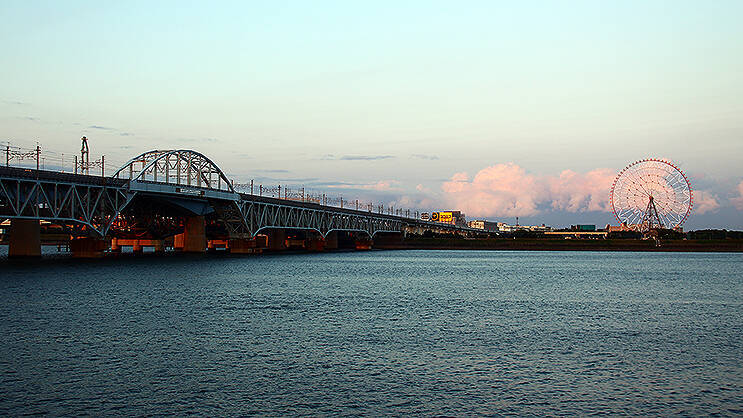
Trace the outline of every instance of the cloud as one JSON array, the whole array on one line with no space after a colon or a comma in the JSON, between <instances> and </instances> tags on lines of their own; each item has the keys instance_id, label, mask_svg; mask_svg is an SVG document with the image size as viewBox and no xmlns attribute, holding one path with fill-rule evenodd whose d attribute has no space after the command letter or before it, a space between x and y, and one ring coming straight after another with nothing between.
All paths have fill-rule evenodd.
<instances>
[{"instance_id":1,"label":"cloud","mask_svg":"<svg viewBox=\"0 0 743 418\"><path fill-rule=\"evenodd\" d=\"M738 196L730 199L730 200L734 207L738 210L743 211L743 181L741 181L737 186L737 190Z\"/></svg>"},{"instance_id":2,"label":"cloud","mask_svg":"<svg viewBox=\"0 0 743 418\"><path fill-rule=\"evenodd\" d=\"M123 132L119 134L121 135L119 136L134 136L134 134L132 133L127 132Z\"/></svg>"},{"instance_id":3,"label":"cloud","mask_svg":"<svg viewBox=\"0 0 743 418\"><path fill-rule=\"evenodd\" d=\"M288 173L291 171L284 169L257 169L253 171L259 172L270 173Z\"/></svg>"},{"instance_id":4,"label":"cloud","mask_svg":"<svg viewBox=\"0 0 743 418\"><path fill-rule=\"evenodd\" d=\"M434 155L414 154L413 153L410 157L414 159L431 160L438 160L439 158L438 156Z\"/></svg>"},{"instance_id":5,"label":"cloud","mask_svg":"<svg viewBox=\"0 0 743 418\"><path fill-rule=\"evenodd\" d=\"M710 212L716 212L720 205L718 197L707 191L701 190L694 192L694 204L692 213L703 214Z\"/></svg>"},{"instance_id":6,"label":"cloud","mask_svg":"<svg viewBox=\"0 0 743 418\"><path fill-rule=\"evenodd\" d=\"M332 154L325 154L319 159L324 160L331 160L354 161L368 161L389 159L396 158L391 155L345 155L338 157Z\"/></svg>"},{"instance_id":7,"label":"cloud","mask_svg":"<svg viewBox=\"0 0 743 418\"><path fill-rule=\"evenodd\" d=\"M422 195L413 196L405 195L388 202L387 206L391 206L396 208L411 209L411 216L415 211L419 211L425 208L435 208L440 206L438 199Z\"/></svg>"},{"instance_id":8,"label":"cloud","mask_svg":"<svg viewBox=\"0 0 743 418\"><path fill-rule=\"evenodd\" d=\"M571 212L600 211L609 211L609 203L607 197L616 173L609 169L596 169L582 175L571 170L564 170L557 178L547 177L551 199L551 205L553 209Z\"/></svg>"},{"instance_id":9,"label":"cloud","mask_svg":"<svg viewBox=\"0 0 743 418\"><path fill-rule=\"evenodd\" d=\"M328 188L339 189L349 189L364 190L385 191L396 190L399 182L395 180L381 180L375 183L365 183L353 184L349 183L339 184L331 184L327 185Z\"/></svg>"},{"instance_id":10,"label":"cloud","mask_svg":"<svg viewBox=\"0 0 743 418\"><path fill-rule=\"evenodd\" d=\"M497 164L481 170L470 181L468 174L463 172L454 174L451 179L442 185L445 197L451 207L455 207L472 216L527 216L534 215L546 210L554 210L572 212L603 211L608 209L608 193L616 173L609 169L599 169L584 173L578 173L568 169L557 175L540 176L528 173L521 167L512 162L504 164Z\"/></svg>"},{"instance_id":11,"label":"cloud","mask_svg":"<svg viewBox=\"0 0 743 418\"><path fill-rule=\"evenodd\" d=\"M340 157L340 160L355 161L364 160L362 161L377 160L381 160L394 158L394 156L388 155L345 155Z\"/></svg>"},{"instance_id":12,"label":"cloud","mask_svg":"<svg viewBox=\"0 0 743 418\"><path fill-rule=\"evenodd\" d=\"M37 117L29 116L24 116L22 117L19 118L21 119L30 121L34 121L37 122L41 120Z\"/></svg>"},{"instance_id":13,"label":"cloud","mask_svg":"<svg viewBox=\"0 0 743 418\"><path fill-rule=\"evenodd\" d=\"M191 143L198 142L202 142L213 143L218 141L218 139L216 138L209 137L205 137L203 138L178 138L177 141L178 143L185 142Z\"/></svg>"},{"instance_id":14,"label":"cloud","mask_svg":"<svg viewBox=\"0 0 743 418\"><path fill-rule=\"evenodd\" d=\"M111 131L116 129L108 127L97 125L91 125L87 127L89 128L87 129L93 129Z\"/></svg>"}]
</instances>

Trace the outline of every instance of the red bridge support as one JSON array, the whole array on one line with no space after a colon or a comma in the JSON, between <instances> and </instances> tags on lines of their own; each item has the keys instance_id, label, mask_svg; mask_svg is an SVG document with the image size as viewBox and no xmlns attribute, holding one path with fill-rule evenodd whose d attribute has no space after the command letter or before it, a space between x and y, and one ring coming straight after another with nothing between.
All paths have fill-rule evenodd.
<instances>
[{"instance_id":1,"label":"red bridge support","mask_svg":"<svg viewBox=\"0 0 743 418\"><path fill-rule=\"evenodd\" d=\"M108 249L108 242L102 239L96 238L82 238L78 239L74 239L70 241L70 248L73 258L98 258L103 257L104 251Z\"/></svg>"},{"instance_id":2,"label":"red bridge support","mask_svg":"<svg viewBox=\"0 0 743 418\"><path fill-rule=\"evenodd\" d=\"M11 258L37 257L41 257L40 224L38 220L20 219L11 220L10 234L9 251L8 256Z\"/></svg>"},{"instance_id":3,"label":"red bridge support","mask_svg":"<svg viewBox=\"0 0 743 418\"><path fill-rule=\"evenodd\" d=\"M325 238L324 247L325 250L337 250L339 247L338 232L336 231L332 231L327 234Z\"/></svg>"},{"instance_id":4,"label":"red bridge support","mask_svg":"<svg viewBox=\"0 0 743 418\"><path fill-rule=\"evenodd\" d=\"M230 253L235 254L247 254L260 253L266 245L265 237L263 236L261 240L255 238L251 239L230 239L228 242L228 249Z\"/></svg>"},{"instance_id":5,"label":"red bridge support","mask_svg":"<svg viewBox=\"0 0 743 418\"><path fill-rule=\"evenodd\" d=\"M134 254L143 254L143 247L153 247L156 254L157 253L164 253L164 244L163 240L143 239L129 239L113 238L111 241L111 252L116 253L121 253L121 247L131 246Z\"/></svg>"},{"instance_id":6,"label":"red bridge support","mask_svg":"<svg viewBox=\"0 0 743 418\"><path fill-rule=\"evenodd\" d=\"M325 250L325 240L320 237L310 237L305 240L305 249L309 251L315 252L319 252Z\"/></svg>"},{"instance_id":7,"label":"red bridge support","mask_svg":"<svg viewBox=\"0 0 743 418\"><path fill-rule=\"evenodd\" d=\"M277 251L286 249L286 231L282 229L272 229L267 232L268 238L268 246L269 250L273 251Z\"/></svg>"},{"instance_id":8,"label":"red bridge support","mask_svg":"<svg viewBox=\"0 0 743 418\"><path fill-rule=\"evenodd\" d=\"M205 230L205 218L202 216L187 217L184 227L184 233L174 236L174 249L189 253L202 253L206 251L207 246L207 242Z\"/></svg>"}]
</instances>

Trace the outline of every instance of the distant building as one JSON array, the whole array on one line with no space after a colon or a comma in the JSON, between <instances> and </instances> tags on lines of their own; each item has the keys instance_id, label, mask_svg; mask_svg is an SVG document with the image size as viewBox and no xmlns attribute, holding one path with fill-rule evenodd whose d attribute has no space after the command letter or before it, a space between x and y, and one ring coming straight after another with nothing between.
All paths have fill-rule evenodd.
<instances>
[{"instance_id":1,"label":"distant building","mask_svg":"<svg viewBox=\"0 0 743 418\"><path fill-rule=\"evenodd\" d=\"M571 225L571 230L574 231L580 231L589 232L596 231L596 225L582 225L578 224L580 225Z\"/></svg>"},{"instance_id":2,"label":"distant building","mask_svg":"<svg viewBox=\"0 0 743 418\"><path fill-rule=\"evenodd\" d=\"M498 227L499 231L504 232L526 231L539 232L543 232L550 231L553 229L549 226L545 226L543 223L541 226L515 225L509 225L505 223L499 222Z\"/></svg>"},{"instance_id":3,"label":"distant building","mask_svg":"<svg viewBox=\"0 0 743 418\"><path fill-rule=\"evenodd\" d=\"M499 230L498 223L488 221L484 220L475 220L467 222L467 225L471 228L476 229L480 229L486 231L492 232L496 232Z\"/></svg>"},{"instance_id":4,"label":"distant building","mask_svg":"<svg viewBox=\"0 0 743 418\"><path fill-rule=\"evenodd\" d=\"M637 231L639 228L636 226L628 226L627 223L623 222L620 226L615 226L608 224L607 223L606 228L605 227L606 232L622 232Z\"/></svg>"}]
</instances>

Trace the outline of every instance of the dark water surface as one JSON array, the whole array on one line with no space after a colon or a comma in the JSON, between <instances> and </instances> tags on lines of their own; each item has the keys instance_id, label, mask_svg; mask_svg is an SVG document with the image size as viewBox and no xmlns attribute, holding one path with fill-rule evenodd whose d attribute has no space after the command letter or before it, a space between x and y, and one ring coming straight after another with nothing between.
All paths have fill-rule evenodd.
<instances>
[{"instance_id":1,"label":"dark water surface","mask_svg":"<svg viewBox=\"0 0 743 418\"><path fill-rule=\"evenodd\" d=\"M551 252L381 251L377 252L245 257L148 257L82 262L46 260L29 265L0 262L0 414L42 413L72 415L194 413L209 415L269 414L559 414L743 414L743 254Z\"/></svg>"}]
</instances>

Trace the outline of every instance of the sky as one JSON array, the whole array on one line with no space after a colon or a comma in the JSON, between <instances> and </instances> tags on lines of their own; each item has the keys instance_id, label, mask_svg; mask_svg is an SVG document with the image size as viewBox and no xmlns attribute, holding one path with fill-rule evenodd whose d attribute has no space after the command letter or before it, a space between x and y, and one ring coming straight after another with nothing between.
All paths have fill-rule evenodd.
<instances>
[{"instance_id":1,"label":"sky","mask_svg":"<svg viewBox=\"0 0 743 418\"><path fill-rule=\"evenodd\" d=\"M472 219L554 225L616 223L608 205L612 180L623 167L643 158L664 158L675 162L690 178L696 203L685 229L720 228L743 229L743 29L743 2L737 1L408 1L287 1L252 2L126 1L0 1L0 141L28 149L40 144L49 164L69 170L83 135L90 138L92 160L103 154L110 168L150 149L187 148L207 154L235 181L300 188L414 210L462 210Z\"/></svg>"}]
</instances>

